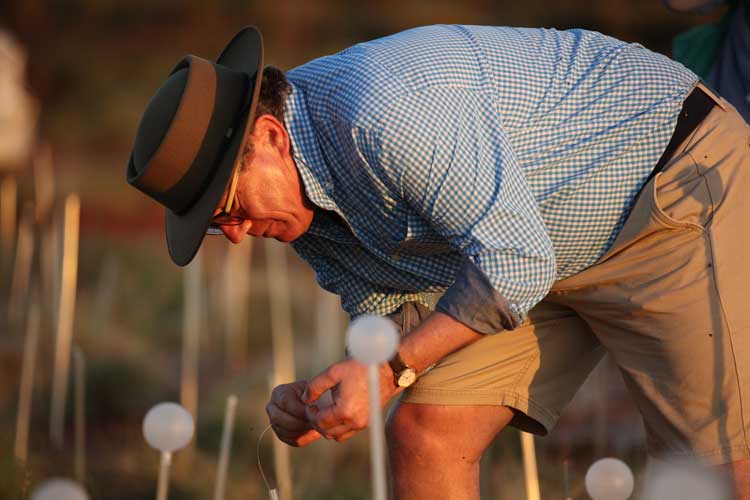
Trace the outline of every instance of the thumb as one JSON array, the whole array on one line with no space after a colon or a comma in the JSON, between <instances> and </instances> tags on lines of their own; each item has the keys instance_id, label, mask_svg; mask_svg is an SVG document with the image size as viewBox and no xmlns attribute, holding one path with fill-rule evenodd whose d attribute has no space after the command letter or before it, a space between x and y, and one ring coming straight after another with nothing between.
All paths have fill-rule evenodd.
<instances>
[{"instance_id":1,"label":"thumb","mask_svg":"<svg viewBox=\"0 0 750 500\"><path fill-rule=\"evenodd\" d=\"M309 381L302 397L303 402L309 404L317 400L324 393L335 386L340 382L340 378L335 376L332 367L329 368Z\"/></svg>"}]
</instances>

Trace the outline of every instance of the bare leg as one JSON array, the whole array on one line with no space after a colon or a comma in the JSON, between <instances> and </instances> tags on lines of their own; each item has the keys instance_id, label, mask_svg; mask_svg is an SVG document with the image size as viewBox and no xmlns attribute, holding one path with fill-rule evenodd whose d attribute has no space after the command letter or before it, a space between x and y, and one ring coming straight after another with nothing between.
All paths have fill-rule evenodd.
<instances>
[{"instance_id":1,"label":"bare leg","mask_svg":"<svg viewBox=\"0 0 750 500\"><path fill-rule=\"evenodd\" d=\"M728 483L734 488L734 494L733 498L736 500L750 500L750 458L716 467L716 469L721 476L726 478Z\"/></svg>"},{"instance_id":2,"label":"bare leg","mask_svg":"<svg viewBox=\"0 0 750 500\"><path fill-rule=\"evenodd\" d=\"M387 422L387 433L391 471L394 482L395 498L403 500L479 500L479 462L483 453L495 437L513 417L512 409L500 406L449 406L400 403Z\"/></svg>"}]
</instances>

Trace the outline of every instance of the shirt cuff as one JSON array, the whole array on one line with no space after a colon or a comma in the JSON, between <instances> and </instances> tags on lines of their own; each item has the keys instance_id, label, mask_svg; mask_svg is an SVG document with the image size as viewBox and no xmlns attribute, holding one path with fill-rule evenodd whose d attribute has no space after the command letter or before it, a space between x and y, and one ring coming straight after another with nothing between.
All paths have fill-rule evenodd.
<instances>
[{"instance_id":1,"label":"shirt cuff","mask_svg":"<svg viewBox=\"0 0 750 500\"><path fill-rule=\"evenodd\" d=\"M455 281L437 303L436 310L448 315L457 321L482 334L493 334L505 330L512 330L521 323L521 318L510 310L509 301L494 288L485 274L468 257L459 270Z\"/></svg>"}]
</instances>

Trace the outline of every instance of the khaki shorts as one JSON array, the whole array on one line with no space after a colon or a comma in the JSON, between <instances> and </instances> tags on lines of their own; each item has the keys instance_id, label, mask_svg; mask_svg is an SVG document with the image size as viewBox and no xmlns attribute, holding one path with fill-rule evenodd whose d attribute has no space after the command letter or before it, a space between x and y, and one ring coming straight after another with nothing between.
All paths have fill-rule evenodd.
<instances>
[{"instance_id":1,"label":"khaki shorts","mask_svg":"<svg viewBox=\"0 0 750 500\"><path fill-rule=\"evenodd\" d=\"M726 101L721 101L675 153L663 171L645 185L613 247L592 267L556 283L548 296L529 313L529 320L514 330L487 336L440 361L403 395L402 402L449 405L503 405L517 410L512 425L537 434L546 434L606 350L622 373L645 421L649 455L671 459L684 455L698 456L710 465L750 458L750 273L750 128ZM419 312L413 307L410 319L405 308L404 321L412 323Z\"/></svg>"}]
</instances>

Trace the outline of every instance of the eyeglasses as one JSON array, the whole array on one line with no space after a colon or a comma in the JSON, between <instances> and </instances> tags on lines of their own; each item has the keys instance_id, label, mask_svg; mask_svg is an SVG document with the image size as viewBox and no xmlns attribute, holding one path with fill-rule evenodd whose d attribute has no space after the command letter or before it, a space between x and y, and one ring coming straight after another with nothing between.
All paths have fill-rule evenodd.
<instances>
[{"instance_id":1,"label":"eyeglasses","mask_svg":"<svg viewBox=\"0 0 750 500\"><path fill-rule=\"evenodd\" d=\"M236 191L241 162L238 162L234 168L234 172L227 197L227 201L223 210L219 213L214 215L206 232L207 235L224 235L221 227L226 225L230 226L239 225L243 223L245 219L241 217L231 214L232 207L239 205L236 198Z\"/></svg>"}]
</instances>

